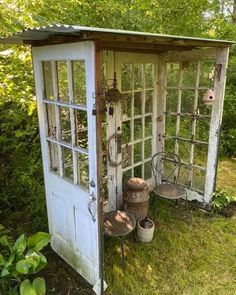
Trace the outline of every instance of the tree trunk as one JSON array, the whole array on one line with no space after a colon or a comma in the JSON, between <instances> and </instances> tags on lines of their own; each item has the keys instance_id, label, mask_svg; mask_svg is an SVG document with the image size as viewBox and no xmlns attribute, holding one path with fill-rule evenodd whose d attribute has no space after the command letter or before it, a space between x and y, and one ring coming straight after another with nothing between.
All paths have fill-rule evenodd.
<instances>
[{"instance_id":1,"label":"tree trunk","mask_svg":"<svg viewBox=\"0 0 236 295\"><path fill-rule=\"evenodd\" d=\"M235 25L236 23L236 0L234 0L233 9L232 20Z\"/></svg>"}]
</instances>

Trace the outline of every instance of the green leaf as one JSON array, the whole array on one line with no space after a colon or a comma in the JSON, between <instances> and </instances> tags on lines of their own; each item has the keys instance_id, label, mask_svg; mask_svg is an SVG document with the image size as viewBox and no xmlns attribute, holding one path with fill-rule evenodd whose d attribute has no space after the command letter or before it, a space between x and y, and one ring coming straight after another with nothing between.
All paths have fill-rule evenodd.
<instances>
[{"instance_id":1,"label":"green leaf","mask_svg":"<svg viewBox=\"0 0 236 295\"><path fill-rule=\"evenodd\" d=\"M2 269L0 277L4 277L10 274L10 272L5 268L3 269Z\"/></svg>"},{"instance_id":2,"label":"green leaf","mask_svg":"<svg viewBox=\"0 0 236 295\"><path fill-rule=\"evenodd\" d=\"M38 295L45 295L46 293L46 284L44 279L45 278L39 277L34 279L32 284L37 294Z\"/></svg>"},{"instance_id":3,"label":"green leaf","mask_svg":"<svg viewBox=\"0 0 236 295\"><path fill-rule=\"evenodd\" d=\"M19 261L16 263L16 269L19 273L24 274L28 274L29 270L29 267L28 262L24 259Z\"/></svg>"},{"instance_id":4,"label":"green leaf","mask_svg":"<svg viewBox=\"0 0 236 295\"><path fill-rule=\"evenodd\" d=\"M37 295L37 294L31 283L29 279L27 279L23 281L20 286L20 295Z\"/></svg>"},{"instance_id":5,"label":"green leaf","mask_svg":"<svg viewBox=\"0 0 236 295\"><path fill-rule=\"evenodd\" d=\"M27 244L28 248L32 248L35 247L35 250L38 251L42 250L50 241L50 234L43 232L38 232L38 233L31 235L28 239Z\"/></svg>"},{"instance_id":6,"label":"green leaf","mask_svg":"<svg viewBox=\"0 0 236 295\"><path fill-rule=\"evenodd\" d=\"M28 252L25 257L25 259L32 270L34 272L39 265L41 261L41 257L40 256L37 252L33 251L28 251Z\"/></svg>"},{"instance_id":7,"label":"green leaf","mask_svg":"<svg viewBox=\"0 0 236 295\"><path fill-rule=\"evenodd\" d=\"M13 251L19 255L22 255L26 248L26 239L24 234L22 234L16 241L13 247Z\"/></svg>"},{"instance_id":8,"label":"green leaf","mask_svg":"<svg viewBox=\"0 0 236 295\"><path fill-rule=\"evenodd\" d=\"M12 265L13 261L14 261L15 255L16 254L12 253L9 258L5 263L5 267L7 268Z\"/></svg>"},{"instance_id":9,"label":"green leaf","mask_svg":"<svg viewBox=\"0 0 236 295\"><path fill-rule=\"evenodd\" d=\"M0 255L0 266L4 265L5 261L5 259L1 253Z\"/></svg>"}]
</instances>

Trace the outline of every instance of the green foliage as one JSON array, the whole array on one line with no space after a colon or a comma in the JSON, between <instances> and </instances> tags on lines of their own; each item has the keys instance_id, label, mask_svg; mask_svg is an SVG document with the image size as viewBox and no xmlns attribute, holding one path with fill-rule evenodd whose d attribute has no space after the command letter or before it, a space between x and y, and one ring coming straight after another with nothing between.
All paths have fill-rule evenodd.
<instances>
[{"instance_id":1,"label":"green foliage","mask_svg":"<svg viewBox=\"0 0 236 295\"><path fill-rule=\"evenodd\" d=\"M212 208L214 212L218 212L223 208L227 206L230 202L234 201L234 197L230 194L229 194L227 190L223 189L218 189L213 195L212 204Z\"/></svg>"},{"instance_id":2,"label":"green foliage","mask_svg":"<svg viewBox=\"0 0 236 295\"><path fill-rule=\"evenodd\" d=\"M50 241L50 234L43 232L39 232L32 235L27 239L23 233L14 243L8 232L1 224L0 227L0 295L3 290L4 294L13 292L17 291L20 284L20 294L31 294L31 293L27 293L27 290L34 290L32 294L41 295L45 294L45 281L41 278L36 278L32 283L27 279L22 282L22 280L27 276L38 273L40 271L46 266L47 262L46 257L40 252L43 248L47 246Z\"/></svg>"}]
</instances>

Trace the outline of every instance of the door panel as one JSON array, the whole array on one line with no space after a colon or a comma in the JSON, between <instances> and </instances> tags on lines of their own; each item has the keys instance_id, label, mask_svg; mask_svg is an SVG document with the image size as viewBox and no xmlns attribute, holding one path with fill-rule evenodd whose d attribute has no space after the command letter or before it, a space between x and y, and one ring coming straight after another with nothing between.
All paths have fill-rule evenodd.
<instances>
[{"instance_id":1,"label":"door panel","mask_svg":"<svg viewBox=\"0 0 236 295\"><path fill-rule=\"evenodd\" d=\"M94 96L95 91L94 70L95 65L94 58L94 42L77 43L33 48L33 55L41 141L49 226L52 237L51 247L94 286L100 277L99 268L99 238L97 184L96 137L96 117L91 115L95 103Z\"/></svg>"}]
</instances>

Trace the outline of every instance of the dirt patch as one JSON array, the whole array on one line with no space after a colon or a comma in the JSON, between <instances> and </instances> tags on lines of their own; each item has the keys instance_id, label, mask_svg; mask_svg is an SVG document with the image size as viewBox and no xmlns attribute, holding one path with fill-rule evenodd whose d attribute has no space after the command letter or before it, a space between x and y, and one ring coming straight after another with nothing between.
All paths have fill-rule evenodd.
<instances>
[{"instance_id":1,"label":"dirt patch","mask_svg":"<svg viewBox=\"0 0 236 295\"><path fill-rule=\"evenodd\" d=\"M75 271L65 262L49 247L44 253L48 260L48 264L43 271L40 272L39 275L45 278L47 285L47 295L94 295L94 293L91 286Z\"/></svg>"},{"instance_id":2,"label":"dirt patch","mask_svg":"<svg viewBox=\"0 0 236 295\"><path fill-rule=\"evenodd\" d=\"M229 203L227 206L222 209L220 213L225 217L231 217L236 216L236 201Z\"/></svg>"}]
</instances>

